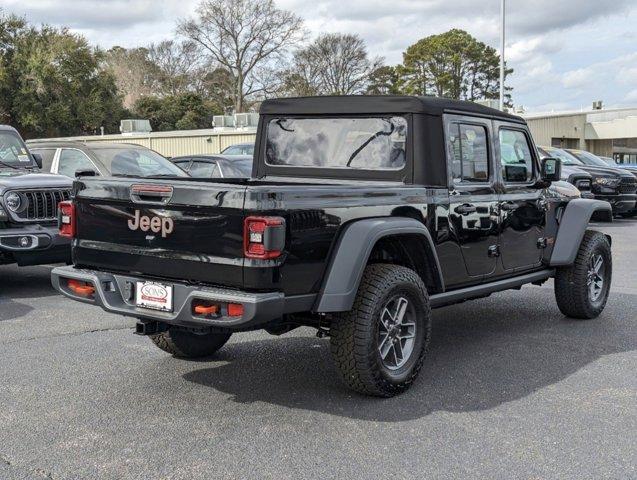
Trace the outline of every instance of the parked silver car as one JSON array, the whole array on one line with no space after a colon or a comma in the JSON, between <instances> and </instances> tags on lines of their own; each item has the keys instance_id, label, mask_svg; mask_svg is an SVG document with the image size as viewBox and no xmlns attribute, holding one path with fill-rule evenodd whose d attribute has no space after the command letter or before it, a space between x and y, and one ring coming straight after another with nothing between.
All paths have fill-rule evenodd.
<instances>
[{"instance_id":1,"label":"parked silver car","mask_svg":"<svg viewBox=\"0 0 637 480\"><path fill-rule=\"evenodd\" d=\"M60 174L73 178L80 172L86 173L92 171L95 175L108 176L138 176L143 177L163 175L169 175L188 176L184 172L158 153L145 147L134 144L126 144L86 143L74 141L53 141L42 140L27 142L30 150L42 157L43 163L42 169L47 172Z\"/></svg>"}]
</instances>

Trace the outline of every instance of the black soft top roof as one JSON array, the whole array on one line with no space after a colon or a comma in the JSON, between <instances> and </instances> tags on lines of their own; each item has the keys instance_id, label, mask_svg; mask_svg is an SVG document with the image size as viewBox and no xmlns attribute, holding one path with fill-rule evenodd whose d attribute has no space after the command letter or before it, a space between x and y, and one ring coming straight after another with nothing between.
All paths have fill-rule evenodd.
<instances>
[{"instance_id":1,"label":"black soft top roof","mask_svg":"<svg viewBox=\"0 0 637 480\"><path fill-rule=\"evenodd\" d=\"M281 98L266 100L261 104L260 113L274 115L286 114L297 115L346 114L418 113L433 115L441 115L446 112L475 114L495 118L501 118L509 121L524 122L522 118L471 102L434 97L400 96L375 96L354 95L350 96L332 96Z\"/></svg>"}]
</instances>

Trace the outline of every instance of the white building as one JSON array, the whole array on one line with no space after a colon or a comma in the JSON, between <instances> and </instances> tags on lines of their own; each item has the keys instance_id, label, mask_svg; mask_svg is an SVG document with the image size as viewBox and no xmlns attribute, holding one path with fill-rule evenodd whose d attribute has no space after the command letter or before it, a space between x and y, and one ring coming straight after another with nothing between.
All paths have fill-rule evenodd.
<instances>
[{"instance_id":1,"label":"white building","mask_svg":"<svg viewBox=\"0 0 637 480\"><path fill-rule=\"evenodd\" d=\"M536 114L530 113L523 115L527 121L537 145L588 150L595 154L614 158L620 163L626 163L637 164L637 107L617 109L592 109L588 111L557 112Z\"/></svg>"}]
</instances>

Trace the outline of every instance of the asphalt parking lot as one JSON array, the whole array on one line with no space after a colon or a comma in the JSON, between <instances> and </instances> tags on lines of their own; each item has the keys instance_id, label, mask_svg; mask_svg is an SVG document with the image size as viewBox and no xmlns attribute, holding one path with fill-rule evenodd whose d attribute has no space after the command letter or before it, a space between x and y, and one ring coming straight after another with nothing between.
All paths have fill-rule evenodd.
<instances>
[{"instance_id":1,"label":"asphalt parking lot","mask_svg":"<svg viewBox=\"0 0 637 480\"><path fill-rule=\"evenodd\" d=\"M278 338L262 333L238 334L214 359L195 361L175 360L132 332L133 322L56 295L49 283L49 267L0 267L0 479L77 479L366 478L535 478L624 479L637 477L637 221L620 220L600 228L614 235L614 284L606 311L598 320L581 322L563 318L555 304L551 285L526 288L435 311L432 347L422 375L412 390L397 398L382 400L357 396L340 384L330 360L327 340L317 339L308 328Z\"/></svg>"}]
</instances>

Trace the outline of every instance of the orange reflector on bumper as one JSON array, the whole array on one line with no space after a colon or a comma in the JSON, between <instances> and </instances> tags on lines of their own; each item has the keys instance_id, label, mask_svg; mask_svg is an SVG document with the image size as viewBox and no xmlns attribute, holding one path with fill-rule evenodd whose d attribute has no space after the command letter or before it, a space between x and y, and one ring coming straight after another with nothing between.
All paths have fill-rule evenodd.
<instances>
[{"instance_id":1,"label":"orange reflector on bumper","mask_svg":"<svg viewBox=\"0 0 637 480\"><path fill-rule=\"evenodd\" d=\"M194 309L195 314L202 315L210 315L217 314L219 311L219 306L217 305L196 305L195 304Z\"/></svg>"},{"instance_id":2,"label":"orange reflector on bumper","mask_svg":"<svg viewBox=\"0 0 637 480\"><path fill-rule=\"evenodd\" d=\"M70 279L69 279L67 284L69 289L74 293L80 296L89 297L95 295L95 287L91 284L86 282Z\"/></svg>"}]
</instances>

